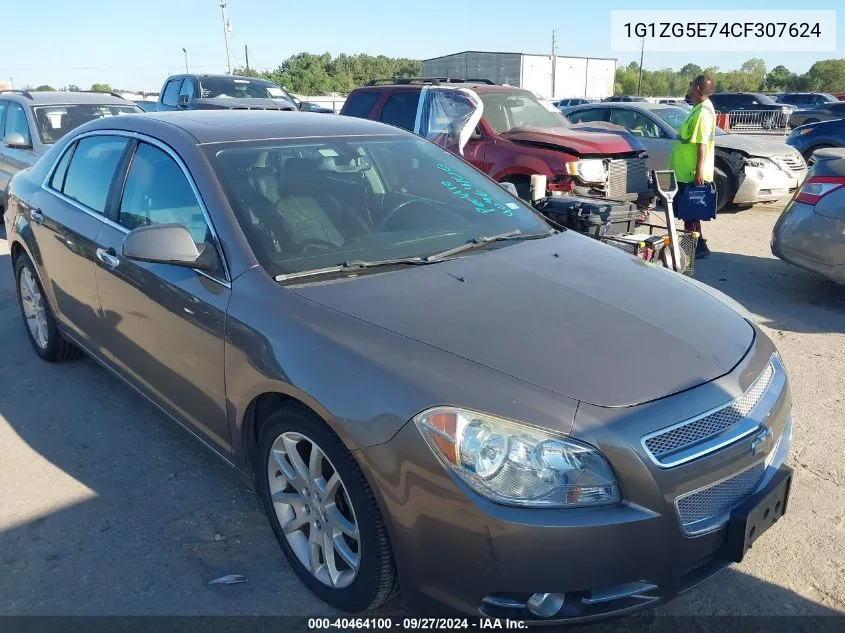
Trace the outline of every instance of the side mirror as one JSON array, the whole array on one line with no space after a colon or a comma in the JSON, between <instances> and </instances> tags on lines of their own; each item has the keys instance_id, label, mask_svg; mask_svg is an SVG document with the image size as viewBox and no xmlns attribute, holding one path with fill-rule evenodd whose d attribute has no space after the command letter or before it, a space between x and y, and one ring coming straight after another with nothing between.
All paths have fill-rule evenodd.
<instances>
[{"instance_id":1,"label":"side mirror","mask_svg":"<svg viewBox=\"0 0 845 633\"><path fill-rule=\"evenodd\" d=\"M10 149L32 149L32 144L21 133L12 132L5 136L3 140L3 144Z\"/></svg>"},{"instance_id":2,"label":"side mirror","mask_svg":"<svg viewBox=\"0 0 845 633\"><path fill-rule=\"evenodd\" d=\"M518 193L514 183L510 182L502 182L498 184L508 192L515 197L518 197Z\"/></svg>"},{"instance_id":3,"label":"side mirror","mask_svg":"<svg viewBox=\"0 0 845 633\"><path fill-rule=\"evenodd\" d=\"M122 246L122 255L128 259L154 263L161 263L192 268L207 271L214 271L219 267L215 249L210 244L203 244L198 248L187 228L180 224L160 224L138 228L129 232L124 239Z\"/></svg>"},{"instance_id":4,"label":"side mirror","mask_svg":"<svg viewBox=\"0 0 845 633\"><path fill-rule=\"evenodd\" d=\"M188 106L189 102L189 96L187 95L179 95L177 101L177 105L182 108L186 108Z\"/></svg>"}]
</instances>

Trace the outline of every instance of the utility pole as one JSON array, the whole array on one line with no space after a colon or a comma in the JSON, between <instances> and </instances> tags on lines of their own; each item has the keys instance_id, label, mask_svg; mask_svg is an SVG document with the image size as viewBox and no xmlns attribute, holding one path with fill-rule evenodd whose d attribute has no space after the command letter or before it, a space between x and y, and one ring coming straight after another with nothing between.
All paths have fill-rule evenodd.
<instances>
[{"instance_id":1,"label":"utility pole","mask_svg":"<svg viewBox=\"0 0 845 633\"><path fill-rule=\"evenodd\" d=\"M247 74L249 74L250 69L249 64L248 47L245 43L244 47L245 57L245 62Z\"/></svg>"},{"instance_id":2,"label":"utility pole","mask_svg":"<svg viewBox=\"0 0 845 633\"><path fill-rule=\"evenodd\" d=\"M641 96L641 87L643 68L643 60L644 50L645 36L642 39L641 51L641 55L639 67L639 72L638 85L637 96Z\"/></svg>"},{"instance_id":3,"label":"utility pole","mask_svg":"<svg viewBox=\"0 0 845 633\"><path fill-rule=\"evenodd\" d=\"M552 66L551 77L551 88L550 99L555 99L556 81L556 63L557 53L556 36L556 32L554 29L552 32L552 53L551 62Z\"/></svg>"},{"instance_id":4,"label":"utility pole","mask_svg":"<svg viewBox=\"0 0 845 633\"><path fill-rule=\"evenodd\" d=\"M186 74L189 73L188 62L188 60L186 48L182 48L184 54L185 66L185 70Z\"/></svg>"},{"instance_id":5,"label":"utility pole","mask_svg":"<svg viewBox=\"0 0 845 633\"><path fill-rule=\"evenodd\" d=\"M228 34L229 30L229 24L227 20L225 11L226 7L226 3L225 0L221 0L220 4L224 33L224 40L226 49L226 53L228 74L231 74L231 57L229 45L229 38Z\"/></svg>"}]
</instances>

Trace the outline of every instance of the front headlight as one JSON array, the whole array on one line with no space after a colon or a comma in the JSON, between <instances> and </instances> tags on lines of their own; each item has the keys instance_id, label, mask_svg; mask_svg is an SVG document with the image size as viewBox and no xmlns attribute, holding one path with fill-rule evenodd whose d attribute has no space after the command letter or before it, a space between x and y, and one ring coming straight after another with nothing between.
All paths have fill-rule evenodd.
<instances>
[{"instance_id":1,"label":"front headlight","mask_svg":"<svg viewBox=\"0 0 845 633\"><path fill-rule=\"evenodd\" d=\"M566 173L571 176L576 176L585 182L594 183L605 182L607 178L607 172L603 160L599 159L585 159L583 160L571 161L566 163Z\"/></svg>"},{"instance_id":2,"label":"front headlight","mask_svg":"<svg viewBox=\"0 0 845 633\"><path fill-rule=\"evenodd\" d=\"M438 407L419 414L413 419L430 447L444 464L457 474L478 493L498 503L534 507L579 507L613 503L620 501L619 489L615 476L603 455L595 449L532 427L474 411L451 407Z\"/></svg>"},{"instance_id":3,"label":"front headlight","mask_svg":"<svg viewBox=\"0 0 845 633\"><path fill-rule=\"evenodd\" d=\"M779 169L778 165L773 161L767 158L761 157L752 157L744 159L743 163L747 166L759 168L766 168Z\"/></svg>"}]
</instances>

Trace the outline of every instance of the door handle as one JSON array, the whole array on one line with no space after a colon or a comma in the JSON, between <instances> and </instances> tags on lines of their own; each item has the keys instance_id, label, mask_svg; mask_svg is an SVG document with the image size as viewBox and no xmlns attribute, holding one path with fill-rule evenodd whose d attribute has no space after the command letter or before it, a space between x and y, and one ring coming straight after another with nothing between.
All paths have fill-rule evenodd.
<instances>
[{"instance_id":1,"label":"door handle","mask_svg":"<svg viewBox=\"0 0 845 633\"><path fill-rule=\"evenodd\" d=\"M114 269L120 264L120 260L116 255L115 251L112 247L107 249L101 248L96 248L96 258L109 269Z\"/></svg>"},{"instance_id":2,"label":"door handle","mask_svg":"<svg viewBox=\"0 0 845 633\"><path fill-rule=\"evenodd\" d=\"M37 224L42 225L44 221L44 216L40 209L32 209L30 213L31 220Z\"/></svg>"}]
</instances>

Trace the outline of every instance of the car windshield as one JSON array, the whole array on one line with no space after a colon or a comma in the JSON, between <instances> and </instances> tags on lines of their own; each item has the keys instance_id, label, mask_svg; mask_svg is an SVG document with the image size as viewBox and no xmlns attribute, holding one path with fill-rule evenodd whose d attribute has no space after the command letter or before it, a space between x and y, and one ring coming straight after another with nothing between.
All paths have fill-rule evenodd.
<instances>
[{"instance_id":1,"label":"car windshield","mask_svg":"<svg viewBox=\"0 0 845 633\"><path fill-rule=\"evenodd\" d=\"M425 257L481 239L515 231L523 236L545 234L551 229L540 215L463 160L418 136L375 136L266 141L208 146L208 153L243 230L261 266L273 276L309 271L353 262Z\"/></svg>"},{"instance_id":2,"label":"car windshield","mask_svg":"<svg viewBox=\"0 0 845 633\"><path fill-rule=\"evenodd\" d=\"M33 106L32 108L39 136L43 144L54 144L67 133L85 123L104 117L143 112L137 105L120 105L72 104L66 105Z\"/></svg>"},{"instance_id":3,"label":"car windshield","mask_svg":"<svg viewBox=\"0 0 845 633\"><path fill-rule=\"evenodd\" d=\"M652 112L663 120L678 133L683 122L689 114L689 110L675 106L659 108L652 109ZM716 134L718 136L726 134L722 129L717 127Z\"/></svg>"},{"instance_id":4,"label":"car windshield","mask_svg":"<svg viewBox=\"0 0 845 633\"><path fill-rule=\"evenodd\" d=\"M254 79L217 77L211 78L201 78L200 83L201 98L244 98L281 99L292 103L292 97L279 86L269 81Z\"/></svg>"},{"instance_id":5,"label":"car windshield","mask_svg":"<svg viewBox=\"0 0 845 633\"><path fill-rule=\"evenodd\" d=\"M543 100L526 91L511 91L509 92L479 92L478 95L483 103L483 117L496 133L502 134L514 129L525 127L550 128L570 127L570 123L551 102Z\"/></svg>"}]
</instances>

